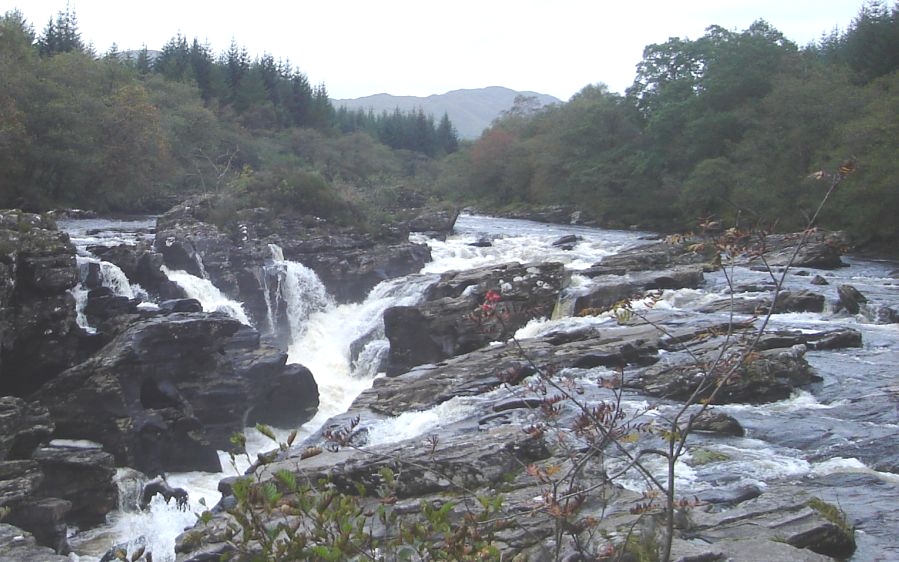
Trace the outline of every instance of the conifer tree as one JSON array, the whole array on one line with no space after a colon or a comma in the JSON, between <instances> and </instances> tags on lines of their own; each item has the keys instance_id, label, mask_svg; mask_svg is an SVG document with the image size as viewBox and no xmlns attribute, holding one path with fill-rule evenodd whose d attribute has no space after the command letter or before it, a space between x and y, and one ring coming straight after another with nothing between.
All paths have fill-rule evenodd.
<instances>
[{"instance_id":1,"label":"conifer tree","mask_svg":"<svg viewBox=\"0 0 899 562\"><path fill-rule=\"evenodd\" d=\"M81 35L78 29L76 12L67 5L65 12L59 11L55 21L51 18L38 41L39 53L44 56L51 56L56 54L74 51L85 51L85 47L81 39Z\"/></svg>"}]
</instances>

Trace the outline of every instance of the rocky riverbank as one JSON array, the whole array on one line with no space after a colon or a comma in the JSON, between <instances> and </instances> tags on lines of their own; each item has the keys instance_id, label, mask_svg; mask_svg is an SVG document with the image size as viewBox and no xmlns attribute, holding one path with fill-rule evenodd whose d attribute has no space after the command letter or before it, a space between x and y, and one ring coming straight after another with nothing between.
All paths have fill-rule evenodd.
<instances>
[{"instance_id":1,"label":"rocky riverbank","mask_svg":"<svg viewBox=\"0 0 899 562\"><path fill-rule=\"evenodd\" d=\"M407 526L423 525L434 533L421 540L449 549L459 545L440 535L430 506L445 506L455 529L470 529L473 520L487 521L469 538L473 554L485 535L498 551L521 560L568 559L589 553L633 560L655 548L661 535L657 500L619 485L611 475L644 449L665 444L648 426L665 427L651 416L621 410L621 416L636 416L619 426L622 446L594 446L583 433L585 408L595 414L616 399L649 396L663 399L660 412L672 412L700 386L697 371L723 350L736 351L754 331L752 320L723 325L720 315L648 310L600 327L555 331L510 341L511 334L535 318L546 316L559 295L584 314L600 314L622 298L640 296L659 289L697 288L703 285L703 272L718 265L683 245L650 244L604 261L583 272L594 280L588 287L570 287L568 275L553 263L504 264L445 274L428 289L421 304L386 310L385 327L391 346L386 378L376 379L372 388L362 393L347 412L328 421L317 435L276 456L261 458L250 479L257 485L279 491L274 512L261 499L255 504L261 527L291 529L313 542L319 528L299 521L334 516L293 501L287 481L324 482L352 498L359 514L376 513L388 494L390 511ZM809 496L802 487L783 483L766 489L722 486L685 501L677 519L674 560L824 560L849 556L856 546L851 526L832 505ZM767 330L754 345L755 351L713 401L717 403L770 403L821 380L803 357L807 350L830 350L862 345L860 333L849 328L817 331ZM236 480L223 485L222 509L178 539L178 560L187 562L235 552L235 535L252 542L242 553L252 552L257 529L244 518L254 504L252 492L235 493ZM743 435L738 420L710 409L694 420L694 430L710 436ZM401 440L403 418L433 411L440 419L439 430ZM372 536L388 548L391 531L381 522L358 515L363 531L355 548L373 548ZM806 265L838 266L823 236L799 256ZM783 296L777 312L804 310L807 300ZM696 446L692 462L714 462L716 455ZM767 290L742 298L764 311ZM692 399L697 410L707 395L701 390ZM789 242L785 238L769 251L782 253ZM302 493L327 495L326 488ZM619 391L609 382L620 376Z\"/></svg>"},{"instance_id":2,"label":"rocky riverbank","mask_svg":"<svg viewBox=\"0 0 899 562\"><path fill-rule=\"evenodd\" d=\"M551 261L509 262L440 274L416 304L387 309L383 329L391 348L380 369L388 373L315 434L257 462L252 481L285 494L278 513L257 504L258 526L298 519L283 474L304 482L327 481L358 508L357 521L375 537L389 538L392 532L365 514L385 505L402 520L436 524L429 507L444 507L449 529L490 534L489 544L508 555L537 560L616 548L637 552L659 540L658 501L621 484L630 456L665 445L657 416L671 416L681 401L756 404L780 400L821 380L805 354L862 345L862 335L854 329L768 330L755 342L753 314L864 307L864 294L841 287L838 303L817 292L813 279L771 301L771 286L741 287L738 297L706 302L688 311L653 306L663 290L703 289L707 274L720 266L715 253L690 241L651 242L576 271ZM245 212L236 226L223 230L209 223L201 200L179 205L158 219L152 243L97 247L92 250L146 290L155 306L113 293L88 266L80 271L74 246L49 218L11 211L0 212L0 470L0 508L4 513L0 555L37 560L50 549L65 554L67 526L92 527L116 507L115 467L129 466L150 475L172 471L219 470L217 450L230 448L230 435L255 422L294 428L314 415L319 399L314 372L286 360L286 308L273 317L267 268L275 244L286 258L312 269L338 301L357 302L379 281L419 271L431 257L429 246L408 240L410 229L444 235L451 230L456 214L425 212L387 234L353 233L302 220L271 222L263 209ZM851 526L829 505L809 496L801 486L780 483L765 490L726 485L684 501L673 552L682 559L824 560L848 555L855 546ZM233 550L247 491L232 480L223 482L223 502L178 540L176 560L197 562ZM167 277L163 266L205 278L243 305L255 329L219 312L206 312ZM621 406L619 445L592 443L583 430L583 413L615 402L655 401L653 407ZM753 352L720 392L704 388L696 371L752 340ZM805 269L843 266L833 237L822 235L810 240L794 264ZM694 429L719 440L742 433L739 421L712 408L694 421ZM607 319L511 338L541 319L556 315ZM399 439L403 417L426 412L439 418L438 431ZM797 238L779 237L768 240L764 249L771 268L795 246ZM79 283L90 286L84 310L94 330L78 326L72 289ZM693 458L718 459L704 438L688 450ZM882 306L878 319L895 322L896 310ZM435 526L420 544L441 544ZM574 236L556 246L571 249L579 243ZM489 523L475 524L476 515L484 512Z\"/></svg>"}]
</instances>

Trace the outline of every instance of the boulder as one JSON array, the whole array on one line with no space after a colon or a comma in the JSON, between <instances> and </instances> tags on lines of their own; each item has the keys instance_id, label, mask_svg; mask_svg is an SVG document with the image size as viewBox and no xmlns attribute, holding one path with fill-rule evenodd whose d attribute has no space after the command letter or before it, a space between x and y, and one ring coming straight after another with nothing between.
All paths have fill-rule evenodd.
<instances>
[{"instance_id":1,"label":"boulder","mask_svg":"<svg viewBox=\"0 0 899 562\"><path fill-rule=\"evenodd\" d=\"M75 300L68 291L78 283L79 276L75 258L75 250L66 233L58 231L54 222L49 218L17 211L0 211L0 395L26 396L63 370L81 359L79 346L83 332L76 325Z\"/></svg>"},{"instance_id":2,"label":"boulder","mask_svg":"<svg viewBox=\"0 0 899 562\"><path fill-rule=\"evenodd\" d=\"M610 275L622 275L633 272L665 270L682 266L707 264L713 266L717 258L717 251L712 244L688 244L684 242L666 242L662 241L645 244L604 257L602 261L585 270L584 274L589 276Z\"/></svg>"},{"instance_id":3,"label":"boulder","mask_svg":"<svg viewBox=\"0 0 899 562\"><path fill-rule=\"evenodd\" d=\"M98 448L92 447L51 446L39 448L32 457L40 466L43 478L36 492L37 496L45 498L60 498L71 503L66 519L70 523L81 528L88 528L105 522L106 515L118 507L118 490L114 481L116 471L113 456Z\"/></svg>"},{"instance_id":4,"label":"boulder","mask_svg":"<svg viewBox=\"0 0 899 562\"><path fill-rule=\"evenodd\" d=\"M39 462L32 460L18 460L14 461L0 461L0 510L5 511L3 520L32 533L41 545L51 547L55 552L63 553L67 552L67 518L72 506L70 501L54 497L47 497L45 484L46 477Z\"/></svg>"},{"instance_id":5,"label":"boulder","mask_svg":"<svg viewBox=\"0 0 899 562\"><path fill-rule=\"evenodd\" d=\"M575 235L567 235L561 237L554 241L551 245L555 247L565 250L572 250L579 241L583 239L581 236Z\"/></svg>"},{"instance_id":6,"label":"boulder","mask_svg":"<svg viewBox=\"0 0 899 562\"><path fill-rule=\"evenodd\" d=\"M390 343L387 372L388 376L400 374L415 366L466 353L493 341L506 339L532 319L551 316L561 290L568 282L569 274L560 263L532 264L508 263L461 272L447 272L427 290L423 303L413 307L395 307L386 311L384 317L385 334ZM484 303L489 291L500 301Z\"/></svg>"},{"instance_id":7,"label":"boulder","mask_svg":"<svg viewBox=\"0 0 899 562\"><path fill-rule=\"evenodd\" d=\"M58 554L66 554L69 550L67 537L68 527L66 518L72 507L72 502L56 498L44 498L28 501L18 506L6 517L7 522L30 532L38 544L48 547Z\"/></svg>"},{"instance_id":8,"label":"boulder","mask_svg":"<svg viewBox=\"0 0 899 562\"><path fill-rule=\"evenodd\" d=\"M161 314L168 314L182 312L203 312L202 304L197 299L191 298L182 298L180 299L169 299L158 303L158 309Z\"/></svg>"},{"instance_id":9,"label":"boulder","mask_svg":"<svg viewBox=\"0 0 899 562\"><path fill-rule=\"evenodd\" d=\"M421 232L436 237L443 237L452 232L459 213L459 209L423 209L421 212L409 220L406 224L406 228L411 232Z\"/></svg>"},{"instance_id":10,"label":"boulder","mask_svg":"<svg viewBox=\"0 0 899 562\"><path fill-rule=\"evenodd\" d=\"M711 433L717 435L741 437L745 435L745 431L738 421L733 417L723 412L719 412L711 409L706 409L693 420L692 429L696 431Z\"/></svg>"},{"instance_id":11,"label":"boulder","mask_svg":"<svg viewBox=\"0 0 899 562\"><path fill-rule=\"evenodd\" d=\"M87 247L88 252L100 258L101 260L109 262L117 266L125 275L130 280L134 280L136 276L138 262L143 254L147 249L143 242L139 245L123 244L112 246L104 246L92 245Z\"/></svg>"},{"instance_id":12,"label":"boulder","mask_svg":"<svg viewBox=\"0 0 899 562\"><path fill-rule=\"evenodd\" d=\"M868 302L867 298L853 286L848 284L838 285L837 291L839 300L835 311L845 310L850 314L859 314L862 305Z\"/></svg>"},{"instance_id":13,"label":"boulder","mask_svg":"<svg viewBox=\"0 0 899 562\"><path fill-rule=\"evenodd\" d=\"M0 560L4 560L20 562L69 562L69 557L57 554L50 548L38 545L31 533L5 523L0 523Z\"/></svg>"},{"instance_id":14,"label":"boulder","mask_svg":"<svg viewBox=\"0 0 899 562\"><path fill-rule=\"evenodd\" d=\"M144 510L148 509L154 496L160 495L167 505L174 498L176 506L179 510L186 510L187 508L189 499L187 491L179 487L172 487L164 478L158 477L146 483L143 487L140 497L139 504L140 508Z\"/></svg>"},{"instance_id":15,"label":"boulder","mask_svg":"<svg viewBox=\"0 0 899 562\"><path fill-rule=\"evenodd\" d=\"M784 399L790 396L794 388L821 380L804 359L806 345L799 344L788 348L779 348L753 353L750 360L738 368L712 400L713 404L738 403L765 403ZM698 399L710 399L715 386L700 366L711 362L718 351L713 346L702 350L694 350L694 355L700 357L700 364L691 355L683 354L680 362L671 358L667 361L648 368L626 382L628 386L639 389L648 395L678 400L688 400L696 390L702 388ZM720 364L723 371L728 369L726 360ZM739 349L734 348L733 353L739 353Z\"/></svg>"},{"instance_id":16,"label":"boulder","mask_svg":"<svg viewBox=\"0 0 899 562\"><path fill-rule=\"evenodd\" d=\"M621 301L642 297L649 291L656 290L690 288L698 288L704 282L703 269L698 265L685 265L662 271L651 271L639 272L626 276L615 274L604 274L593 277L590 284L580 288L567 297L574 300L574 314L581 314L585 312L608 309ZM592 269L582 273L591 277L596 271Z\"/></svg>"},{"instance_id":17,"label":"boulder","mask_svg":"<svg viewBox=\"0 0 899 562\"><path fill-rule=\"evenodd\" d=\"M807 290L798 291L783 291L777 296L773 313L778 314L800 312L823 312L825 301L824 296ZM721 312L733 312L739 314L766 314L771 308L771 298L756 299L744 297L735 297L733 298L724 298L701 307L699 311L704 313Z\"/></svg>"},{"instance_id":18,"label":"boulder","mask_svg":"<svg viewBox=\"0 0 899 562\"><path fill-rule=\"evenodd\" d=\"M766 266L775 267L784 267L788 265L792 267L801 268L834 269L847 266L840 258L847 246L846 235L841 232L809 231L809 233L774 234L765 236L762 242L756 245L743 261L750 263L758 262L757 254L763 254Z\"/></svg>"},{"instance_id":19,"label":"boulder","mask_svg":"<svg viewBox=\"0 0 899 562\"><path fill-rule=\"evenodd\" d=\"M307 369L286 368L286 354L272 347L259 344L258 333L249 338L243 335L241 322L219 313L176 313L140 319L129 325L108 344L88 360L66 371L36 394L36 398L47 407L56 423L55 437L91 440L102 444L115 458L117 464L130 466L152 475L161 471L220 470L217 450L230 448L230 435L243 430L248 411L273 412L272 405L292 404L292 408L283 415L296 426L312 416L318 403L317 390Z\"/></svg>"},{"instance_id":20,"label":"boulder","mask_svg":"<svg viewBox=\"0 0 899 562\"><path fill-rule=\"evenodd\" d=\"M14 509L30 500L35 494L44 477L37 462L30 460L0 461L0 508Z\"/></svg>"},{"instance_id":21,"label":"boulder","mask_svg":"<svg viewBox=\"0 0 899 562\"><path fill-rule=\"evenodd\" d=\"M814 497L810 497L800 489L787 485L768 486L764 493L755 498L743 502L731 509L715 513L698 511L694 513L692 534L714 544L724 541L735 545L748 540L761 538L776 539L780 542L798 549L806 549L825 556L841 559L849 557L855 550L854 529L837 507Z\"/></svg>"},{"instance_id":22,"label":"boulder","mask_svg":"<svg viewBox=\"0 0 899 562\"><path fill-rule=\"evenodd\" d=\"M28 459L39 445L48 441L54 429L54 425L47 409L37 403L29 403L18 397L0 397L0 461L23 459Z\"/></svg>"},{"instance_id":23,"label":"boulder","mask_svg":"<svg viewBox=\"0 0 899 562\"><path fill-rule=\"evenodd\" d=\"M87 318L90 325L95 326L105 321L121 315L135 313L141 300L113 294L109 288L105 287L101 287L89 291L87 301L84 308L84 313Z\"/></svg>"},{"instance_id":24,"label":"boulder","mask_svg":"<svg viewBox=\"0 0 899 562\"><path fill-rule=\"evenodd\" d=\"M406 241L388 242L377 241L369 235L356 233L342 233L330 235L307 235L303 240L282 240L282 248L286 259L301 263L314 271L337 302L362 302L373 287L385 280L417 272L431 260L430 248L426 245Z\"/></svg>"}]
</instances>

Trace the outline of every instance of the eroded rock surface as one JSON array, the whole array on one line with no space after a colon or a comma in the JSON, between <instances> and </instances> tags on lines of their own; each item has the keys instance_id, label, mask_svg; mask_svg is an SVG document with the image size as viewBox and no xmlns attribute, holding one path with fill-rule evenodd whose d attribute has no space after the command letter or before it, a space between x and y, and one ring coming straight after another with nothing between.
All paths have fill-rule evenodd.
<instances>
[{"instance_id":1,"label":"eroded rock surface","mask_svg":"<svg viewBox=\"0 0 899 562\"><path fill-rule=\"evenodd\" d=\"M218 313L174 313L137 320L89 360L68 370L42 388L35 396L48 408L56 424L55 436L96 441L114 455L118 464L131 466L151 474L164 470L220 470L217 449L228 449L230 434L243 429L245 416L249 410L257 412L258 421L270 421L271 405L292 401L292 423L300 423L312 415L318 401L317 389L309 371L286 368L286 354L272 347L259 344L258 333L251 330L250 338L244 337L240 322Z\"/></svg>"}]
</instances>

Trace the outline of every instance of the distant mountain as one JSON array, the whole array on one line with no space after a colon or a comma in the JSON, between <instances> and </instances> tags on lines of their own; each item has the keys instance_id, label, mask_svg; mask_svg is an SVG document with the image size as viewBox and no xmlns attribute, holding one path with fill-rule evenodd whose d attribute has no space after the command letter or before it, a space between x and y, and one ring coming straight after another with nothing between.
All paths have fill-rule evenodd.
<instances>
[{"instance_id":1,"label":"distant mountain","mask_svg":"<svg viewBox=\"0 0 899 562\"><path fill-rule=\"evenodd\" d=\"M336 108L344 106L351 110L372 108L377 114L383 111L391 112L398 107L402 112L420 108L427 114L432 114L438 121L446 112L455 127L460 138L465 139L476 139L491 122L503 112L511 108L517 95L535 96L541 105L557 104L562 102L553 96L527 91L517 91L502 87L495 86L479 89L462 89L425 97L407 96L396 96L388 94L379 94L353 99L336 99L332 101Z\"/></svg>"}]
</instances>

